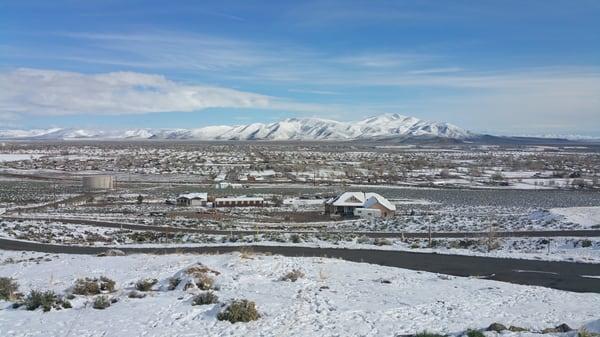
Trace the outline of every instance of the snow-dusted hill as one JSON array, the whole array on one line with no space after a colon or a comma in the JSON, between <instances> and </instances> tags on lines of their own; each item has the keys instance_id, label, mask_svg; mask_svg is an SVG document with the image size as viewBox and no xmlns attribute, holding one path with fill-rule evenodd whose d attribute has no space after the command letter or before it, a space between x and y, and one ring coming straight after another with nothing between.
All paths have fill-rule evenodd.
<instances>
[{"instance_id":1,"label":"snow-dusted hill","mask_svg":"<svg viewBox=\"0 0 600 337\"><path fill-rule=\"evenodd\" d=\"M456 139L461 140L476 136L476 134L448 123L426 121L413 117L408 117L397 114L385 114L358 121L350 122L344 122L315 118L291 118L268 124L261 123L233 126L211 126L194 129L135 129L116 131L65 128L55 128L43 130L0 130L0 139L43 139L47 140L76 139L183 139L210 140L344 140L367 139L410 138L418 137Z\"/></svg>"}]
</instances>

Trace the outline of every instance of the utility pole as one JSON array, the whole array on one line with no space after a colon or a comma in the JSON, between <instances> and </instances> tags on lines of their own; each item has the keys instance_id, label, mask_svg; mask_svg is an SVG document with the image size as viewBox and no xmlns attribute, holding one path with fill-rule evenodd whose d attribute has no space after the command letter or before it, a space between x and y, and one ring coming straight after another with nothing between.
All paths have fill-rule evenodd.
<instances>
[{"instance_id":1,"label":"utility pole","mask_svg":"<svg viewBox=\"0 0 600 337\"><path fill-rule=\"evenodd\" d=\"M428 228L429 236L429 248L432 248L432 231L431 226L430 224Z\"/></svg>"}]
</instances>

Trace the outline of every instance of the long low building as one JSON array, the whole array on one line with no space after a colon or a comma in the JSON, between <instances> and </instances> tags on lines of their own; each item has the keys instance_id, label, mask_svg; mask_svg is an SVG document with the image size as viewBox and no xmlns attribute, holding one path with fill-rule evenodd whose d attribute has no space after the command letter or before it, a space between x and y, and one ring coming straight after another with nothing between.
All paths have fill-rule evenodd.
<instances>
[{"instance_id":1,"label":"long low building","mask_svg":"<svg viewBox=\"0 0 600 337\"><path fill-rule=\"evenodd\" d=\"M377 217L390 217L395 214L396 208L389 200L377 193L353 192L345 192L338 196L330 199L325 202L325 212L329 214L343 216Z\"/></svg>"},{"instance_id":2,"label":"long low building","mask_svg":"<svg viewBox=\"0 0 600 337\"><path fill-rule=\"evenodd\" d=\"M237 197L219 197L214 199L213 204L214 207L255 207L264 205L264 198L260 197L250 197L241 196Z\"/></svg>"}]
</instances>

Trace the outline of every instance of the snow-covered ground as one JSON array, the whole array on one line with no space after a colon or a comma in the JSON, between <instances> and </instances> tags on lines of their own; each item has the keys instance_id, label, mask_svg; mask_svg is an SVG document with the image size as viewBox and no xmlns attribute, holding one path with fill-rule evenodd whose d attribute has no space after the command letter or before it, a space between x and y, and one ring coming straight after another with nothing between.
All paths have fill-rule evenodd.
<instances>
[{"instance_id":1,"label":"snow-covered ground","mask_svg":"<svg viewBox=\"0 0 600 337\"><path fill-rule=\"evenodd\" d=\"M493 322L523 327L537 331L564 323L574 328L594 326L600 304L600 294L579 294L539 287L517 285L481 279L455 277L324 258L299 258L235 253L222 255L188 255L100 257L75 255L46 255L38 253L0 251L0 275L15 278L25 293L32 289L52 290L63 295L77 278L107 276L117 282L117 292L108 295L119 300L103 311L91 308L93 297L79 296L72 300L73 308L47 312L12 309L8 302L0 302L0 336L391 336L426 331L459 334L470 328L481 329ZM197 289L148 292L146 297L138 299L126 297L136 281L145 278L155 278L162 282L197 262L221 273L215 277L219 302L226 303L232 299L247 299L255 302L261 317L255 322L233 324L215 319L223 304L192 306L191 299ZM295 282L279 281L280 277L294 269L299 269L306 275ZM514 335L532 336L532 333L504 333L503 336ZM497 334L485 333L491 337Z\"/></svg>"},{"instance_id":2,"label":"snow-covered ground","mask_svg":"<svg viewBox=\"0 0 600 337\"><path fill-rule=\"evenodd\" d=\"M579 207L557 208L553 208L549 211L552 213L564 217L567 221L578 224L584 227L600 226L600 206L595 207Z\"/></svg>"},{"instance_id":3,"label":"snow-covered ground","mask_svg":"<svg viewBox=\"0 0 600 337\"><path fill-rule=\"evenodd\" d=\"M34 154L6 154L0 153L0 162L9 162L26 160L35 159L41 157L40 155Z\"/></svg>"}]
</instances>

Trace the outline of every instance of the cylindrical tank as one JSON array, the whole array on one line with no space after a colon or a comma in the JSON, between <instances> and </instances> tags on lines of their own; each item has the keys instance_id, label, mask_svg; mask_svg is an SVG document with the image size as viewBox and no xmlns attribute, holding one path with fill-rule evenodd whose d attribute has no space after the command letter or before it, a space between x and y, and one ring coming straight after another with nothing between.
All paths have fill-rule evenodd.
<instances>
[{"instance_id":1,"label":"cylindrical tank","mask_svg":"<svg viewBox=\"0 0 600 337\"><path fill-rule=\"evenodd\" d=\"M108 175L95 175L91 176L83 176L82 181L84 191L88 191L109 190L115 188L115 177Z\"/></svg>"}]
</instances>

